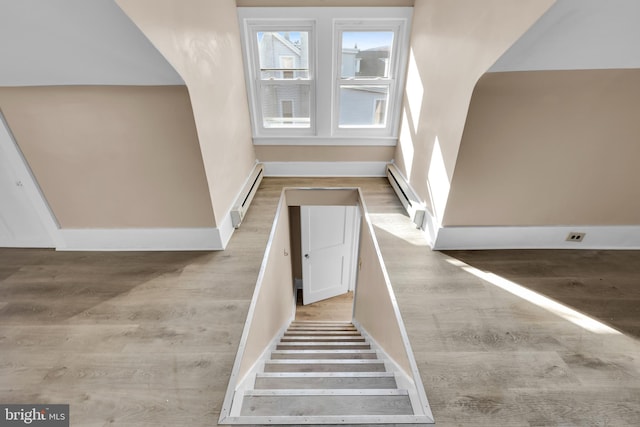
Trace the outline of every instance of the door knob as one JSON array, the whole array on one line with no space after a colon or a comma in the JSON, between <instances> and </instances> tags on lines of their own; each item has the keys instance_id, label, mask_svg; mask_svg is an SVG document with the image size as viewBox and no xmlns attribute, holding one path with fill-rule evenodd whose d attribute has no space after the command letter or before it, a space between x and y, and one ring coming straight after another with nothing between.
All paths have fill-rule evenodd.
<instances>
[{"instance_id":1,"label":"door knob","mask_svg":"<svg viewBox=\"0 0 640 427\"><path fill-rule=\"evenodd\" d=\"M309 259L310 257L308 253L304 255L305 259Z\"/></svg>"}]
</instances>

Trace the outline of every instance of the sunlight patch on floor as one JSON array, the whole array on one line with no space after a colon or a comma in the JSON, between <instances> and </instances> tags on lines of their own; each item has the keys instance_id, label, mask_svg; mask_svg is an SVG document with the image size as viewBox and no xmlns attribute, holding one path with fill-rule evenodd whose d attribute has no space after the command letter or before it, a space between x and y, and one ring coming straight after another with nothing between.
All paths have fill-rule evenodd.
<instances>
[{"instance_id":1,"label":"sunlight patch on floor","mask_svg":"<svg viewBox=\"0 0 640 427\"><path fill-rule=\"evenodd\" d=\"M381 229L415 246L429 246L424 232L416 228L406 214L394 213L387 213L383 214L368 214L374 227ZM411 224L408 228L407 224Z\"/></svg>"},{"instance_id":2,"label":"sunlight patch on floor","mask_svg":"<svg viewBox=\"0 0 640 427\"><path fill-rule=\"evenodd\" d=\"M489 272L482 271L463 262L455 259L449 259L448 262L475 276L496 286L510 293L528 301L591 332L599 334L613 334L620 335L620 332L600 322L577 311L505 278Z\"/></svg>"}]
</instances>

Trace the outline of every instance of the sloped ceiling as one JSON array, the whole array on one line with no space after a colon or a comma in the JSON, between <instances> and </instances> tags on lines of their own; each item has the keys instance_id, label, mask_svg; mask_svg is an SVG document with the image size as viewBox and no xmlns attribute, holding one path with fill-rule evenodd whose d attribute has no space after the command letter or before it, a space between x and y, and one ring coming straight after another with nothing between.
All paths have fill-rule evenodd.
<instances>
[{"instance_id":1,"label":"sloped ceiling","mask_svg":"<svg viewBox=\"0 0 640 427\"><path fill-rule=\"evenodd\" d=\"M555 227L564 225L610 227L637 226L640 210L638 186L630 184L640 182L640 173L635 162L639 155L638 137L640 126L637 119L640 115L640 3L636 0L558 0L492 67L477 83L469 108L443 223L446 227L465 226L526 227L537 226L550 227L550 233L544 237L513 231L509 238L497 244L491 240L498 234L489 232L472 244L474 248L501 247L530 247L534 238L549 239L537 247L562 247L567 232ZM599 234L590 233L590 247L629 248L638 246L637 233L625 231L620 238L609 228ZM469 243L458 244L468 248Z\"/></svg>"},{"instance_id":2,"label":"sloped ceiling","mask_svg":"<svg viewBox=\"0 0 640 427\"><path fill-rule=\"evenodd\" d=\"M490 72L517 71L640 68L640 2L636 0L559 0L509 50L491 67Z\"/></svg>"},{"instance_id":3,"label":"sloped ceiling","mask_svg":"<svg viewBox=\"0 0 640 427\"><path fill-rule=\"evenodd\" d=\"M0 86L92 85L184 85L182 78L112 0L0 0Z\"/></svg>"},{"instance_id":4,"label":"sloped ceiling","mask_svg":"<svg viewBox=\"0 0 640 427\"><path fill-rule=\"evenodd\" d=\"M0 86L63 85L94 84L117 85L162 85L185 84L180 76L112 0L0 0L0 47L2 66L0 70ZM637 0L558 0L554 6L493 65L489 72L512 71L621 68L640 68L640 27L638 23L640 4Z\"/></svg>"}]
</instances>

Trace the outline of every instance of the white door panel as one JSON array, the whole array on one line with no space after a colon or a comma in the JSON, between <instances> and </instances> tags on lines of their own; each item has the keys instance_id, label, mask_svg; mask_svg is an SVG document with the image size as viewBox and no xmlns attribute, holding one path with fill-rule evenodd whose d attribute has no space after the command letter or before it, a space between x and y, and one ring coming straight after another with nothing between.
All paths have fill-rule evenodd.
<instances>
[{"instance_id":1,"label":"white door panel","mask_svg":"<svg viewBox=\"0 0 640 427\"><path fill-rule=\"evenodd\" d=\"M353 277L353 266L355 242L357 235L356 222L357 208L353 206L301 206L301 218L303 265L303 303L308 304L345 293L349 290Z\"/></svg>"}]
</instances>

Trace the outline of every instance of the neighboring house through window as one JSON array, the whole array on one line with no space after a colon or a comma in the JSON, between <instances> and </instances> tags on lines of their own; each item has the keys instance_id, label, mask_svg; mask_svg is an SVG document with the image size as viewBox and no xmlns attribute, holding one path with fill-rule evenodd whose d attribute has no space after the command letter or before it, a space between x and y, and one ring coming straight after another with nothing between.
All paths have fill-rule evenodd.
<instances>
[{"instance_id":1,"label":"neighboring house through window","mask_svg":"<svg viewBox=\"0 0 640 427\"><path fill-rule=\"evenodd\" d=\"M409 23L412 8L239 8L254 139L255 144L301 144L394 145L397 141L403 82L407 59Z\"/></svg>"},{"instance_id":2,"label":"neighboring house through window","mask_svg":"<svg viewBox=\"0 0 640 427\"><path fill-rule=\"evenodd\" d=\"M281 116L283 120L283 124L286 123L293 123L293 119L288 121L285 119L291 119L294 117L293 104L293 100L281 100Z\"/></svg>"}]
</instances>

